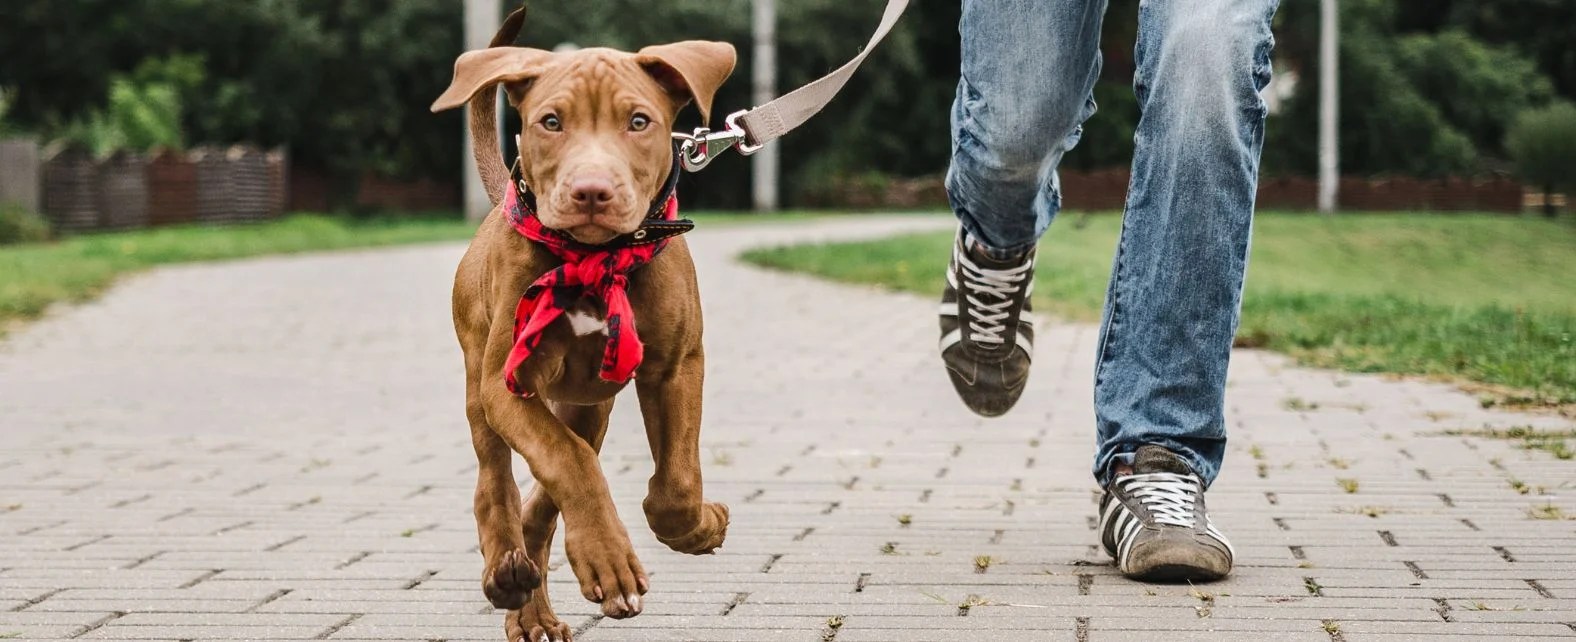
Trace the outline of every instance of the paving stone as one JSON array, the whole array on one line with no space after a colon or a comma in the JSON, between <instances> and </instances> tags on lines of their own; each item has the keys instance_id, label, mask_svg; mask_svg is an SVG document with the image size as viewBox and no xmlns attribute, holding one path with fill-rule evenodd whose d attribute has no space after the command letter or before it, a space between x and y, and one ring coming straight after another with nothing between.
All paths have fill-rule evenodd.
<instances>
[{"instance_id":1,"label":"paving stone","mask_svg":"<svg viewBox=\"0 0 1576 642\"><path fill-rule=\"evenodd\" d=\"M1246 632L1223 632L1215 630L1189 631L1168 631L1114 631L1094 633L1088 636L1088 640L1100 642L1148 642L1158 639L1183 642L1213 642L1219 640L1231 640L1243 642L1258 642L1264 639L1262 633ZM1329 634L1322 631L1283 632L1275 632L1275 640L1326 642L1331 639Z\"/></svg>"},{"instance_id":2,"label":"paving stone","mask_svg":"<svg viewBox=\"0 0 1576 642\"><path fill-rule=\"evenodd\" d=\"M1571 522L1530 519L1534 508L1551 504L1576 515L1576 463L1490 439L1444 435L1445 430L1525 425L1570 429L1561 418L1487 410L1450 385L1300 368L1284 356L1236 350L1226 399L1231 442L1210 506L1238 549L1239 567L1227 581L1204 586L1147 586L1122 579L1095 545L1090 372L1098 333L1091 325L1050 322L1041 329L1030 389L1013 414L986 421L957 403L934 352L934 306L931 300L742 266L730 258L748 247L949 228L947 217L863 216L765 225L705 225L692 235L707 323L706 421L702 446L707 495L731 507L730 539L717 555L699 558L670 553L646 529L641 504L653 467L632 392L620 399L601 460L616 505L653 580L645 615L626 621L603 620L579 593L558 548L549 582L560 615L590 641L841 642L1203 640L1332 640L1359 641L1576 638L1576 559ZM463 415L462 363L449 316L449 287L462 244L440 244L161 268L126 279L98 301L58 311L0 341L0 635L8 639L271 640L499 640L503 617L482 598L471 501L476 468Z\"/></svg>"},{"instance_id":3,"label":"paving stone","mask_svg":"<svg viewBox=\"0 0 1576 642\"><path fill-rule=\"evenodd\" d=\"M324 631L324 627L300 626L225 626L193 625L157 625L123 626L112 623L76 637L84 639L154 640L209 638L248 640L264 637L272 637L288 639L310 639Z\"/></svg>"}]
</instances>

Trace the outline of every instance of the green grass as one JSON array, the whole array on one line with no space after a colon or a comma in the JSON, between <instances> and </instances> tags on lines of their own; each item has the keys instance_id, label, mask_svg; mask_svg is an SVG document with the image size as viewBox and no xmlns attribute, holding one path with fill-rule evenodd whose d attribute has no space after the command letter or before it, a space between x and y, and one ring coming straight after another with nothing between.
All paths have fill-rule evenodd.
<instances>
[{"instance_id":1,"label":"green grass","mask_svg":"<svg viewBox=\"0 0 1576 642\"><path fill-rule=\"evenodd\" d=\"M1464 214L1349 214L1333 217L1263 212L1256 222L1238 344L1289 352L1305 364L1358 371L1424 375L1514 388L1511 401L1543 405L1576 405L1576 228L1567 220ZM932 295L939 293L952 236L944 231L866 242L767 248L747 253L745 259L763 266L811 273L840 281L875 284ZM1042 240L1035 292L1035 307L1077 321L1098 321L1120 227L1119 216L1065 214Z\"/></svg>"},{"instance_id":2,"label":"green grass","mask_svg":"<svg viewBox=\"0 0 1576 642\"><path fill-rule=\"evenodd\" d=\"M84 301L97 295L123 274L161 264L228 259L260 255L463 239L474 235L474 226L459 219L403 218L354 222L344 218L301 214L262 224L225 226L187 226L78 236L55 242L0 247L0 329L9 321L38 317L51 303Z\"/></svg>"},{"instance_id":3,"label":"green grass","mask_svg":"<svg viewBox=\"0 0 1576 642\"><path fill-rule=\"evenodd\" d=\"M1567 440L1576 438L1576 430L1539 430L1529 426L1517 426L1506 429L1485 428L1476 430L1457 429L1445 431L1441 434L1456 436L1464 436L1515 441L1518 447L1524 450L1542 450L1559 459L1566 460L1576 458L1576 451L1571 448ZM1522 493L1526 494L1519 481L1513 483Z\"/></svg>"}]
</instances>

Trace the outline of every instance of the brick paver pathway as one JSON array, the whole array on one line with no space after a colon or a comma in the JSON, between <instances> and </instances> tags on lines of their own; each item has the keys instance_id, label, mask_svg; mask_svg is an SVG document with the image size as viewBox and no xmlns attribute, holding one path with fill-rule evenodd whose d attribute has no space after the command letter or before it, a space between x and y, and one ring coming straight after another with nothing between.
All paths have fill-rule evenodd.
<instances>
[{"instance_id":1,"label":"brick paver pathway","mask_svg":"<svg viewBox=\"0 0 1576 642\"><path fill-rule=\"evenodd\" d=\"M1558 419L1487 411L1452 387L1298 369L1280 357L1248 350L1235 355L1229 396L1230 454L1210 503L1240 552L1233 578L1207 587L1146 586L1122 580L1095 547L1093 489L1090 479L1092 327L1059 325L1042 333L1030 393L1010 417L987 421L970 416L951 394L936 357L933 301L748 269L728 258L749 245L945 226L944 218L872 218L759 226L712 226L693 234L707 311L709 365L704 446L708 495L732 505L734 526L721 554L697 559L666 552L645 529L639 505L652 465L631 399L618 407L604 460L616 498L654 581L645 615L625 622L601 621L575 594L566 568L553 575L562 615L589 640L817 641L1112 640L1365 640L1576 637L1576 522L1533 518L1575 514L1576 463L1506 441L1440 434L1449 429L1534 425L1570 429ZM97 301L30 326L0 344L0 639L496 640L502 619L483 600L470 510L474 465L463 416L460 360L448 317L448 284L461 247L447 245L170 268L135 277Z\"/></svg>"}]
</instances>

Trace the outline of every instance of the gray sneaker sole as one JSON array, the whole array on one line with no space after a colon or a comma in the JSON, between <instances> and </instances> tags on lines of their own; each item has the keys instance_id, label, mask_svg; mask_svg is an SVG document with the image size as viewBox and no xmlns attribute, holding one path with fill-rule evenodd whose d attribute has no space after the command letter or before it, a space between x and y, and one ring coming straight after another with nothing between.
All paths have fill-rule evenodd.
<instances>
[{"instance_id":1,"label":"gray sneaker sole","mask_svg":"<svg viewBox=\"0 0 1576 642\"><path fill-rule=\"evenodd\" d=\"M1153 540L1136 544L1129 553L1124 575L1132 579L1151 582L1210 582L1222 579L1229 575L1231 568L1231 559L1216 547L1198 541L1174 539L1163 536Z\"/></svg>"},{"instance_id":2,"label":"gray sneaker sole","mask_svg":"<svg viewBox=\"0 0 1576 642\"><path fill-rule=\"evenodd\" d=\"M1003 416L1013 409L1021 397L1025 386L1021 384L1011 388L995 388L982 390L966 380L950 366L947 370L950 379L959 398L970 411L983 417L992 418Z\"/></svg>"}]
</instances>

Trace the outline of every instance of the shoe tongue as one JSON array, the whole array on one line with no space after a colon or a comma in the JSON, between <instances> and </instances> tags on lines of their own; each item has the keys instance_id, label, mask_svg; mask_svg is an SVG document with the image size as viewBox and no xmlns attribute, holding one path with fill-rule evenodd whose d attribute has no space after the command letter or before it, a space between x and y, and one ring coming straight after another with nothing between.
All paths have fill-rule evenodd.
<instances>
[{"instance_id":1,"label":"shoe tongue","mask_svg":"<svg viewBox=\"0 0 1576 642\"><path fill-rule=\"evenodd\" d=\"M1189 475L1194 473L1189 466L1178 456L1163 447L1151 445L1145 445L1139 447L1135 453L1133 468L1135 474L1172 473L1182 475Z\"/></svg>"}]
</instances>

